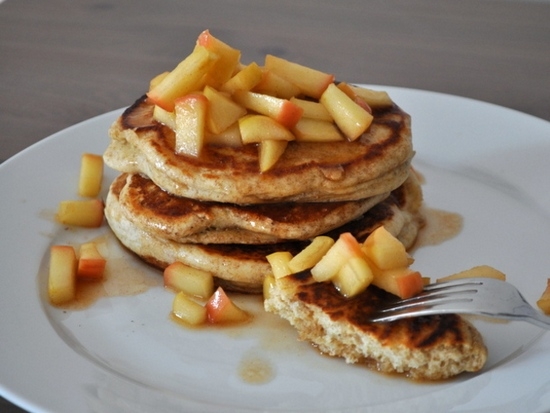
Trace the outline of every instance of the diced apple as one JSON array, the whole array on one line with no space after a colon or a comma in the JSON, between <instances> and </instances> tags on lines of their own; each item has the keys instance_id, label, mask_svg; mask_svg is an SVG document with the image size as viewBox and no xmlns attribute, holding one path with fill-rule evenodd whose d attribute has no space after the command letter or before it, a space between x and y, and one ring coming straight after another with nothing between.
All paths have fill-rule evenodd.
<instances>
[{"instance_id":1,"label":"diced apple","mask_svg":"<svg viewBox=\"0 0 550 413\"><path fill-rule=\"evenodd\" d=\"M152 79L151 80L149 86L149 91L153 89L170 73L168 70L157 75Z\"/></svg>"},{"instance_id":2,"label":"diced apple","mask_svg":"<svg viewBox=\"0 0 550 413\"><path fill-rule=\"evenodd\" d=\"M165 286L175 291L183 291L184 293L205 299L209 298L213 294L214 288L214 283L212 273L198 269L176 261L164 269L163 276Z\"/></svg>"},{"instance_id":3,"label":"diced apple","mask_svg":"<svg viewBox=\"0 0 550 413\"><path fill-rule=\"evenodd\" d=\"M548 278L546 287L536 304L543 313L547 315L550 315L550 278L549 280Z\"/></svg>"},{"instance_id":4,"label":"diced apple","mask_svg":"<svg viewBox=\"0 0 550 413\"><path fill-rule=\"evenodd\" d=\"M368 104L365 99L355 93L354 89L352 89L350 85L344 82L337 83L337 87L341 90L351 99L361 107L367 111L368 113L372 114L372 109Z\"/></svg>"},{"instance_id":5,"label":"diced apple","mask_svg":"<svg viewBox=\"0 0 550 413\"><path fill-rule=\"evenodd\" d=\"M265 69L262 72L262 77L260 82L254 87L253 91L285 99L289 99L299 94L300 90L297 86L292 83L269 70Z\"/></svg>"},{"instance_id":6,"label":"diced apple","mask_svg":"<svg viewBox=\"0 0 550 413\"><path fill-rule=\"evenodd\" d=\"M311 270L312 277L315 281L320 282L331 280L340 270L345 263L351 258L355 256L363 256L359 242L349 233L342 233L336 241L322 258L317 263Z\"/></svg>"},{"instance_id":7,"label":"diced apple","mask_svg":"<svg viewBox=\"0 0 550 413\"><path fill-rule=\"evenodd\" d=\"M239 119L239 125L242 141L244 144L261 142L263 140L279 140L290 141L295 139L294 135L289 130L273 119L264 115L248 115Z\"/></svg>"},{"instance_id":8,"label":"diced apple","mask_svg":"<svg viewBox=\"0 0 550 413\"><path fill-rule=\"evenodd\" d=\"M90 200L69 200L61 201L58 207L58 211L56 217L57 221L64 225L68 225L92 228L95 228L101 226L103 219L103 210L104 206L102 201L98 199L92 199Z\"/></svg>"},{"instance_id":9,"label":"diced apple","mask_svg":"<svg viewBox=\"0 0 550 413\"><path fill-rule=\"evenodd\" d=\"M250 315L244 310L240 308L230 299L222 288L218 286L218 288L208 301L206 304L207 313L209 322L214 324L225 323L231 323L244 322L250 319Z\"/></svg>"},{"instance_id":10,"label":"diced apple","mask_svg":"<svg viewBox=\"0 0 550 413\"><path fill-rule=\"evenodd\" d=\"M176 99L175 106L175 118L176 122L175 139L175 152L178 154L184 154L197 157L199 156L204 145L205 139L205 127L208 105L208 99L201 93L195 92Z\"/></svg>"},{"instance_id":11,"label":"diced apple","mask_svg":"<svg viewBox=\"0 0 550 413\"><path fill-rule=\"evenodd\" d=\"M423 279L420 273L407 267L387 270L375 270L372 284L401 298L409 298L422 292L424 285Z\"/></svg>"},{"instance_id":12,"label":"diced apple","mask_svg":"<svg viewBox=\"0 0 550 413\"><path fill-rule=\"evenodd\" d=\"M224 83L229 80L235 71L239 63L241 54L239 50L235 49L212 35L208 30L204 30L198 37L197 42L197 46L201 46L214 53L219 57L207 75L205 83L215 88L219 88Z\"/></svg>"},{"instance_id":13,"label":"diced apple","mask_svg":"<svg viewBox=\"0 0 550 413\"><path fill-rule=\"evenodd\" d=\"M319 99L329 84L334 82L334 75L325 73L272 55L266 55L265 60L265 67L283 78L294 84L300 89L303 94L314 98Z\"/></svg>"},{"instance_id":14,"label":"diced apple","mask_svg":"<svg viewBox=\"0 0 550 413\"><path fill-rule=\"evenodd\" d=\"M206 123L208 130L215 134L219 134L238 121L238 119L246 114L246 109L222 93L207 85L204 89L204 94L209 102L206 120Z\"/></svg>"},{"instance_id":15,"label":"diced apple","mask_svg":"<svg viewBox=\"0 0 550 413\"><path fill-rule=\"evenodd\" d=\"M226 82L220 87L220 90L227 93L232 94L239 90L244 90L248 91L255 87L261 80L262 76L262 71L260 67L254 62L253 62L243 68L234 75Z\"/></svg>"},{"instance_id":16,"label":"diced apple","mask_svg":"<svg viewBox=\"0 0 550 413\"><path fill-rule=\"evenodd\" d=\"M408 253L404 245L383 226L380 226L369 235L362 245L362 249L366 256L379 268L383 270L406 267L413 263L413 259Z\"/></svg>"},{"instance_id":17,"label":"diced apple","mask_svg":"<svg viewBox=\"0 0 550 413\"><path fill-rule=\"evenodd\" d=\"M293 257L291 253L287 251L279 251L270 254L266 256L266 258L271 267L272 273L275 278L281 278L286 276L292 274L292 272L289 266L289 262Z\"/></svg>"},{"instance_id":18,"label":"diced apple","mask_svg":"<svg viewBox=\"0 0 550 413\"><path fill-rule=\"evenodd\" d=\"M333 239L327 236L316 236L310 244L292 258L288 264L290 270L294 273L300 272L310 268L314 267L333 245L335 243Z\"/></svg>"},{"instance_id":19,"label":"diced apple","mask_svg":"<svg viewBox=\"0 0 550 413\"><path fill-rule=\"evenodd\" d=\"M373 120L373 116L367 111L352 100L334 84L330 84L321 96L320 101L331 115L338 126L349 140L355 140L365 132L371 124Z\"/></svg>"},{"instance_id":20,"label":"diced apple","mask_svg":"<svg viewBox=\"0 0 550 413\"><path fill-rule=\"evenodd\" d=\"M466 270L450 275L437 279L436 282L450 281L455 279L477 277L493 278L501 280L506 282L506 275L500 271L490 266L486 265L479 265Z\"/></svg>"},{"instance_id":21,"label":"diced apple","mask_svg":"<svg viewBox=\"0 0 550 413\"><path fill-rule=\"evenodd\" d=\"M374 277L373 271L366 260L360 256L353 256L347 260L338 272L331 280L339 292L346 297L352 297L364 291L371 283Z\"/></svg>"},{"instance_id":22,"label":"diced apple","mask_svg":"<svg viewBox=\"0 0 550 413\"><path fill-rule=\"evenodd\" d=\"M381 108L391 106L393 105L393 101L386 91L379 91L365 88L353 85L349 85L356 95L362 97L371 108Z\"/></svg>"},{"instance_id":23,"label":"diced apple","mask_svg":"<svg viewBox=\"0 0 550 413\"><path fill-rule=\"evenodd\" d=\"M76 278L77 260L75 251L72 246L60 245L55 245L50 248L50 258L48 284L48 293L50 301L53 305L58 305L66 303L74 299L76 291Z\"/></svg>"},{"instance_id":24,"label":"diced apple","mask_svg":"<svg viewBox=\"0 0 550 413\"><path fill-rule=\"evenodd\" d=\"M155 104L170 112L174 111L175 101L178 98L193 92L203 89L204 84L204 80L207 74L220 57L202 46L197 46L190 55L189 55L181 62L152 89L147 94L148 98Z\"/></svg>"},{"instance_id":25,"label":"diced apple","mask_svg":"<svg viewBox=\"0 0 550 413\"><path fill-rule=\"evenodd\" d=\"M165 110L159 106L155 105L153 111L153 117L156 121L165 125L171 129L175 131L177 127L176 125L175 114L174 112L170 112Z\"/></svg>"},{"instance_id":26,"label":"diced apple","mask_svg":"<svg viewBox=\"0 0 550 413\"><path fill-rule=\"evenodd\" d=\"M264 94L247 91L236 91L233 95L233 99L241 105L257 113L265 115L270 117L285 127L289 129L295 126L302 116L303 109L290 101L286 99L282 99Z\"/></svg>"},{"instance_id":27,"label":"diced apple","mask_svg":"<svg viewBox=\"0 0 550 413\"><path fill-rule=\"evenodd\" d=\"M283 154L289 142L285 140L262 140L259 144L259 162L260 172L265 172L272 168L277 162Z\"/></svg>"},{"instance_id":28,"label":"diced apple","mask_svg":"<svg viewBox=\"0 0 550 413\"><path fill-rule=\"evenodd\" d=\"M106 265L106 260L98 250L96 244L91 242L82 243L79 249L79 256L77 270L77 277L87 279L99 280L103 278Z\"/></svg>"},{"instance_id":29,"label":"diced apple","mask_svg":"<svg viewBox=\"0 0 550 413\"><path fill-rule=\"evenodd\" d=\"M337 142L345 139L340 131L334 123L316 119L306 118L301 118L298 122L292 129L292 131L297 141L306 142Z\"/></svg>"},{"instance_id":30,"label":"diced apple","mask_svg":"<svg viewBox=\"0 0 550 413\"><path fill-rule=\"evenodd\" d=\"M224 146L233 147L239 147L243 145L238 122L235 123L227 128L219 134L207 133L205 136L205 143L207 144Z\"/></svg>"},{"instance_id":31,"label":"diced apple","mask_svg":"<svg viewBox=\"0 0 550 413\"><path fill-rule=\"evenodd\" d=\"M99 193L101 189L103 176L103 159L101 155L86 153L81 156L81 164L79 180L79 187L78 191L80 196L87 197L96 197Z\"/></svg>"},{"instance_id":32,"label":"diced apple","mask_svg":"<svg viewBox=\"0 0 550 413\"><path fill-rule=\"evenodd\" d=\"M204 324L207 322L207 311L206 307L192 299L182 291L180 291L175 295L172 306L172 313L177 319L190 326L196 326Z\"/></svg>"},{"instance_id":33,"label":"diced apple","mask_svg":"<svg viewBox=\"0 0 550 413\"><path fill-rule=\"evenodd\" d=\"M303 113L302 117L305 118L315 119L329 122L333 121L332 117L325 107L319 102L302 99L293 97L289 100L303 109Z\"/></svg>"}]
</instances>

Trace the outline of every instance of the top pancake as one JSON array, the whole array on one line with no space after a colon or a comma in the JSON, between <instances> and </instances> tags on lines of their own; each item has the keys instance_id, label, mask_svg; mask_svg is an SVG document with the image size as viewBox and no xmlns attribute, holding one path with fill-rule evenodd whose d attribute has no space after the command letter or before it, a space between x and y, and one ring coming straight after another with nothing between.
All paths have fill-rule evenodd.
<instances>
[{"instance_id":1,"label":"top pancake","mask_svg":"<svg viewBox=\"0 0 550 413\"><path fill-rule=\"evenodd\" d=\"M407 178L413 152L409 116L396 105L374 112L374 120L368 131L355 141L320 143L290 142L285 152L272 169L263 173L259 172L257 146L251 145L236 147L207 145L200 157L177 155L174 150L174 132L170 129L152 119L153 107L145 97L141 97L115 121L110 130L111 142L104 155L106 164L122 172L145 174L160 187L175 195L200 200L244 204L293 201L300 202L317 202L344 201L362 199L386 193L400 186Z\"/></svg>"}]
</instances>

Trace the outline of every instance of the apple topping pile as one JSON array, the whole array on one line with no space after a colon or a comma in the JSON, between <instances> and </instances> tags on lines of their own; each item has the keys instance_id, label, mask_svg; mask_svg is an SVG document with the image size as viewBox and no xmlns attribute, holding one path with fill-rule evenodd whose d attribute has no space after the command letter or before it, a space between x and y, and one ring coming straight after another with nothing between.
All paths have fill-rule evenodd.
<instances>
[{"instance_id":1,"label":"apple topping pile","mask_svg":"<svg viewBox=\"0 0 550 413\"><path fill-rule=\"evenodd\" d=\"M414 261L401 242L381 225L368 236L364 242L360 243L349 233L344 233L335 241L331 238L324 236L317 237L304 249L294 256L287 252L278 252L270 254L267 258L272 267L273 277L280 278L309 269L315 282L324 282L331 281L341 294L347 297L352 297L362 292L371 284L387 291L401 298L408 298L422 292L425 281L419 272L413 270L409 267ZM267 276L264 286L264 294L269 294L270 283L274 281Z\"/></svg>"},{"instance_id":2,"label":"apple topping pile","mask_svg":"<svg viewBox=\"0 0 550 413\"><path fill-rule=\"evenodd\" d=\"M372 108L392 106L393 102L386 92L372 90L345 83L335 83L335 76L271 55L266 55L263 67L254 62L247 65L241 64L241 52L216 38L207 30L199 35L194 50L170 72L165 72L152 79L147 97L155 105L152 117L175 131L175 153L200 157L201 149L208 143L236 146L247 144L259 144L259 165L262 172L269 170L284 152L289 141L306 142L331 142L357 139L368 129L373 119Z\"/></svg>"}]
</instances>

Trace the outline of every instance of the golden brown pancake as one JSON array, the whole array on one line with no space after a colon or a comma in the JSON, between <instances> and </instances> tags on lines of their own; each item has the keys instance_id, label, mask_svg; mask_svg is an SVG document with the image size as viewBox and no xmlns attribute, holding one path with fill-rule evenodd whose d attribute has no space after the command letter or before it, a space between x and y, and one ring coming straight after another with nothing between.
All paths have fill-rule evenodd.
<instances>
[{"instance_id":1,"label":"golden brown pancake","mask_svg":"<svg viewBox=\"0 0 550 413\"><path fill-rule=\"evenodd\" d=\"M308 271L274 280L264 301L264 306L267 311L275 313L286 319L297 329L300 339L312 342L323 354L342 357L349 363L365 363L376 370L387 373L403 373L412 379L433 380L445 379L461 373L479 371L487 360L487 350L479 333L470 323L457 315L445 315L418 317L383 323L371 323L368 315L396 297L371 285L362 293L352 298L343 297L330 282L318 283L312 280Z\"/></svg>"},{"instance_id":2,"label":"golden brown pancake","mask_svg":"<svg viewBox=\"0 0 550 413\"><path fill-rule=\"evenodd\" d=\"M281 243L248 245L244 244L208 244L176 242L165 237L158 237L137 225L133 210L128 210L125 204L120 202L120 195L126 181L120 178L112 184L106 200L105 214L109 224L118 239L128 248L148 262L162 269L173 262L178 261L213 273L220 284L232 290L255 293L261 292L264 278L271 270L265 256L276 251L288 251L296 253L306 246L309 241L290 241ZM349 231L360 240L364 240L368 234L381 225L385 225L387 229L404 242L407 247L411 246L423 222L419 210L422 198L422 191L414 173L406 182L390 194L387 198L370 209L360 217L327 233L335 239L342 232Z\"/></svg>"},{"instance_id":3,"label":"golden brown pancake","mask_svg":"<svg viewBox=\"0 0 550 413\"><path fill-rule=\"evenodd\" d=\"M367 132L353 142L348 141L325 143L290 142L283 155L271 170L259 173L257 146L251 144L238 147L207 145L200 157L177 155L174 150L174 131L152 119L153 107L145 97L139 99L120 116L110 129L111 142L104 155L106 164L122 172L144 174L154 181L158 186L175 195L199 200L241 204L252 204L272 202L332 202L364 199L386 193L400 186L407 179L413 154L409 115L395 105L374 112L374 120Z\"/></svg>"},{"instance_id":4,"label":"golden brown pancake","mask_svg":"<svg viewBox=\"0 0 550 413\"><path fill-rule=\"evenodd\" d=\"M274 203L250 205L243 205L194 200L189 198L178 197L164 191L148 178L139 174L123 174L116 179L116 186L122 185L119 194L119 199L128 217L138 227L154 236L182 243L223 244L231 243L248 244L274 243L289 240L307 240L321 233L327 232L361 216L372 207L387 197L388 193L362 200L318 203Z\"/></svg>"}]
</instances>

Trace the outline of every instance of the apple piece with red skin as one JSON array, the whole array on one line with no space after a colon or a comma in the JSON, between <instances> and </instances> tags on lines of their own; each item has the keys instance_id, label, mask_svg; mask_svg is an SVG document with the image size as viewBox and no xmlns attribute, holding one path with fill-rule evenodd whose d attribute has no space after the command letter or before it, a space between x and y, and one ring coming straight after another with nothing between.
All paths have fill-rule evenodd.
<instances>
[{"instance_id":1,"label":"apple piece with red skin","mask_svg":"<svg viewBox=\"0 0 550 413\"><path fill-rule=\"evenodd\" d=\"M203 89L206 75L220 57L202 46L197 46L192 53L181 62L152 89L146 94L151 102L169 112L174 111L176 99L193 92Z\"/></svg>"},{"instance_id":2,"label":"apple piece with red skin","mask_svg":"<svg viewBox=\"0 0 550 413\"><path fill-rule=\"evenodd\" d=\"M379 270L373 268L374 277L372 281L372 284L378 287L403 299L412 297L423 291L424 285L424 281L421 274L417 271L415 271L408 267L385 270Z\"/></svg>"},{"instance_id":3,"label":"apple piece with red skin","mask_svg":"<svg viewBox=\"0 0 550 413\"><path fill-rule=\"evenodd\" d=\"M178 320L189 326L197 326L205 324L208 318L206 307L194 300L182 291L179 291L175 296L172 305L172 315Z\"/></svg>"},{"instance_id":4,"label":"apple piece with red skin","mask_svg":"<svg viewBox=\"0 0 550 413\"><path fill-rule=\"evenodd\" d=\"M211 273L195 268L178 261L176 261L165 268L163 274L164 286L178 292L183 291L184 293L204 299L208 299L213 294L214 288L214 281Z\"/></svg>"},{"instance_id":5,"label":"apple piece with red skin","mask_svg":"<svg viewBox=\"0 0 550 413\"><path fill-rule=\"evenodd\" d=\"M273 119L265 115L248 115L239 119L239 126L243 144L256 143L266 140L279 140L290 141L295 139L294 135L285 127Z\"/></svg>"},{"instance_id":6,"label":"apple piece with red skin","mask_svg":"<svg viewBox=\"0 0 550 413\"><path fill-rule=\"evenodd\" d=\"M271 267L272 273L275 278L281 278L292 274L292 270L290 269L289 264L293 257L291 253L287 251L277 251L266 256L266 258Z\"/></svg>"},{"instance_id":7,"label":"apple piece with red skin","mask_svg":"<svg viewBox=\"0 0 550 413\"><path fill-rule=\"evenodd\" d=\"M314 267L335 243L333 239L327 236L317 236L312 241L312 242L290 260L289 264L289 269L294 273L300 272Z\"/></svg>"},{"instance_id":8,"label":"apple piece with red skin","mask_svg":"<svg viewBox=\"0 0 550 413\"><path fill-rule=\"evenodd\" d=\"M406 267L413 263L414 259L409 255L404 245L383 226L380 226L371 233L363 243L361 247L367 258L377 267L383 270L397 268Z\"/></svg>"},{"instance_id":9,"label":"apple piece with red skin","mask_svg":"<svg viewBox=\"0 0 550 413\"><path fill-rule=\"evenodd\" d=\"M208 100L201 92L195 92L176 99L174 108L176 125L175 136L175 152L178 154L183 154L196 157L200 156L205 140L205 128L208 105Z\"/></svg>"},{"instance_id":10,"label":"apple piece with red skin","mask_svg":"<svg viewBox=\"0 0 550 413\"><path fill-rule=\"evenodd\" d=\"M262 140L259 144L259 162L260 172L265 172L271 169L278 161L285 151L289 141L283 140Z\"/></svg>"},{"instance_id":11,"label":"apple piece with red skin","mask_svg":"<svg viewBox=\"0 0 550 413\"><path fill-rule=\"evenodd\" d=\"M273 72L297 86L304 95L317 99L319 99L328 86L333 83L335 79L334 75L325 73L297 63L288 61L288 60L268 54L265 58L264 67Z\"/></svg>"},{"instance_id":12,"label":"apple piece with red skin","mask_svg":"<svg viewBox=\"0 0 550 413\"><path fill-rule=\"evenodd\" d=\"M251 318L250 314L236 305L226 294L222 287L218 287L218 288L206 303L208 322L214 324L235 323L246 322Z\"/></svg>"},{"instance_id":13,"label":"apple piece with red skin","mask_svg":"<svg viewBox=\"0 0 550 413\"><path fill-rule=\"evenodd\" d=\"M333 118L335 122L347 138L352 141L360 137L369 127L373 120L373 116L367 111L356 103L334 84L330 84L319 99Z\"/></svg>"},{"instance_id":14,"label":"apple piece with red skin","mask_svg":"<svg viewBox=\"0 0 550 413\"><path fill-rule=\"evenodd\" d=\"M372 108L379 108L390 107L393 105L393 101L386 91L381 91L369 89L361 87L354 85L348 85L352 89L356 96L360 97Z\"/></svg>"},{"instance_id":15,"label":"apple piece with red skin","mask_svg":"<svg viewBox=\"0 0 550 413\"><path fill-rule=\"evenodd\" d=\"M303 115L303 109L299 106L286 99L283 99L264 94L247 91L236 91L233 95L234 100L244 107L254 112L268 116L276 121L285 127L289 129L293 128Z\"/></svg>"},{"instance_id":16,"label":"apple piece with red skin","mask_svg":"<svg viewBox=\"0 0 550 413\"><path fill-rule=\"evenodd\" d=\"M95 228L100 227L103 221L103 215L104 205L102 201L98 199L92 199L90 200L65 200L60 202L56 216L56 220L62 224L67 225L91 228Z\"/></svg>"},{"instance_id":17,"label":"apple piece with red skin","mask_svg":"<svg viewBox=\"0 0 550 413\"><path fill-rule=\"evenodd\" d=\"M97 280L103 279L107 261L101 254L98 249L96 244L93 242L82 243L79 249L79 256L76 276L80 279Z\"/></svg>"},{"instance_id":18,"label":"apple piece with red skin","mask_svg":"<svg viewBox=\"0 0 550 413\"><path fill-rule=\"evenodd\" d=\"M196 44L205 48L218 56L218 60L214 63L213 67L209 70L205 80L205 84L217 88L230 79L236 70L240 62L241 52L228 45L211 34L209 30L205 30L198 36Z\"/></svg>"},{"instance_id":19,"label":"apple piece with red skin","mask_svg":"<svg viewBox=\"0 0 550 413\"><path fill-rule=\"evenodd\" d=\"M311 270L312 277L315 281L320 282L331 280L340 270L345 263L351 258L355 256L364 257L359 243L352 234L347 232L341 234L339 237L327 252L315 265Z\"/></svg>"},{"instance_id":20,"label":"apple piece with red skin","mask_svg":"<svg viewBox=\"0 0 550 413\"><path fill-rule=\"evenodd\" d=\"M77 260L75 251L72 246L64 245L53 245L50 249L50 257L48 281L48 294L50 302L55 305L60 305L71 301L75 298L76 290L76 282Z\"/></svg>"}]
</instances>

